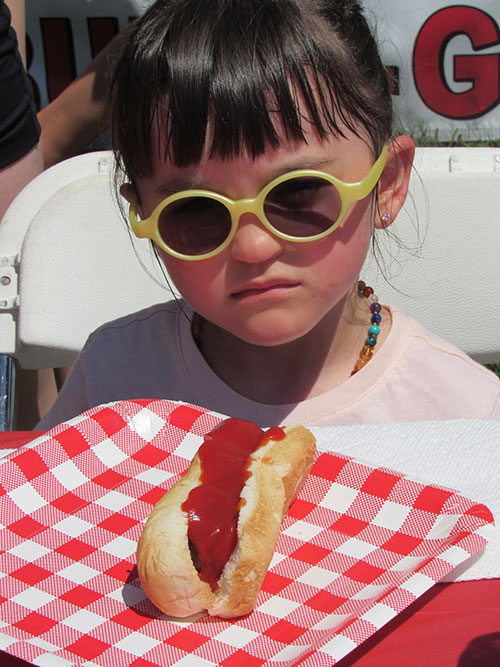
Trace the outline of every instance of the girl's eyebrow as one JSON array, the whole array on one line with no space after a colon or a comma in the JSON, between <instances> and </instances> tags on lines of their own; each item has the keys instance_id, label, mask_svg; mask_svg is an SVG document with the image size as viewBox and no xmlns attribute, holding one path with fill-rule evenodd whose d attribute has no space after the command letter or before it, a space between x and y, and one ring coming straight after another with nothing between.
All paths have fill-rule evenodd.
<instances>
[{"instance_id":1,"label":"girl's eyebrow","mask_svg":"<svg viewBox=\"0 0 500 667\"><path fill-rule=\"evenodd\" d=\"M185 190L204 189L199 182L193 179L181 178L174 178L161 184L155 189L155 192L166 197Z\"/></svg>"},{"instance_id":2,"label":"girl's eyebrow","mask_svg":"<svg viewBox=\"0 0 500 667\"><path fill-rule=\"evenodd\" d=\"M303 159L289 164L270 173L268 176L267 183L282 175L292 171L301 170L310 170L321 171L330 166L336 161L334 158L320 160L316 159Z\"/></svg>"},{"instance_id":3,"label":"girl's eyebrow","mask_svg":"<svg viewBox=\"0 0 500 667\"><path fill-rule=\"evenodd\" d=\"M337 160L333 159L316 160L318 159L305 159L287 164L266 174L262 187L282 175L292 171L303 169L320 171L332 165ZM155 187L155 192L166 197L187 190L202 190L213 191L213 188L199 180L179 177L175 177Z\"/></svg>"}]
</instances>

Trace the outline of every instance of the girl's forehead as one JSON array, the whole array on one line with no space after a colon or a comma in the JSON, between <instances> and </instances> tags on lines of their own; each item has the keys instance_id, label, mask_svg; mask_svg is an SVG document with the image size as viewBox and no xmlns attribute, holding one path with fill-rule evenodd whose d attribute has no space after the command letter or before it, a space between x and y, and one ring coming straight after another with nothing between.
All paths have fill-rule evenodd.
<instances>
[{"instance_id":1,"label":"girl's forehead","mask_svg":"<svg viewBox=\"0 0 500 667\"><path fill-rule=\"evenodd\" d=\"M180 167L174 164L160 147L153 159L153 172L151 180L159 191L168 194L185 189L208 188L227 184L243 178L263 185L283 173L297 169L312 169L330 171L340 177L351 164L359 162L363 165L373 157L369 143L345 127L344 136L329 135L322 140L316 131L306 131L305 140L281 138L279 145L275 147L268 145L263 153L253 157L243 150L240 155L225 158L218 155L211 155L209 151L210 144L208 140L200 162ZM161 140L158 145L162 146Z\"/></svg>"}]
</instances>

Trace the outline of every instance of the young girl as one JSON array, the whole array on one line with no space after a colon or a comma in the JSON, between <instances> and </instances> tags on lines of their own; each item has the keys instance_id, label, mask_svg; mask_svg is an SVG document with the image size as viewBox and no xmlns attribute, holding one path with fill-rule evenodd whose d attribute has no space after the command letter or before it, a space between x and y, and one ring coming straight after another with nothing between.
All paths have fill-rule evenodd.
<instances>
[{"instance_id":1,"label":"young girl","mask_svg":"<svg viewBox=\"0 0 500 667\"><path fill-rule=\"evenodd\" d=\"M265 426L287 423L328 424L500 416L498 378L394 308L380 304L371 289L358 281L373 236L392 224L405 200L414 150L410 137L394 137L390 84L358 2L336 0L163 0L156 2L138 22L114 72L111 106L111 131L118 163L126 176L121 191L130 204L130 221L136 234L151 239L181 297L107 324L90 336L55 404L38 427L45 429L99 404L122 399L159 397L190 402Z\"/></svg>"}]
</instances>

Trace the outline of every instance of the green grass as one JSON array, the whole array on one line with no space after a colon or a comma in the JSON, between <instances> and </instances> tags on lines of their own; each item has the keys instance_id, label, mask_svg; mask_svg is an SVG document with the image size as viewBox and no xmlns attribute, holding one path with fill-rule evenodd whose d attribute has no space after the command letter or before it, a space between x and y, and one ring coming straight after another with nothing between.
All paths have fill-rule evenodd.
<instances>
[{"instance_id":1,"label":"green grass","mask_svg":"<svg viewBox=\"0 0 500 667\"><path fill-rule=\"evenodd\" d=\"M492 364L486 364L486 367L493 371L495 373L500 377L500 363L494 363Z\"/></svg>"},{"instance_id":2,"label":"green grass","mask_svg":"<svg viewBox=\"0 0 500 667\"><path fill-rule=\"evenodd\" d=\"M439 128L430 128L423 124L409 133L414 140L417 146L444 147L500 147L500 138L488 137L474 140L465 138L457 128L450 138L446 140L439 136Z\"/></svg>"}]
</instances>

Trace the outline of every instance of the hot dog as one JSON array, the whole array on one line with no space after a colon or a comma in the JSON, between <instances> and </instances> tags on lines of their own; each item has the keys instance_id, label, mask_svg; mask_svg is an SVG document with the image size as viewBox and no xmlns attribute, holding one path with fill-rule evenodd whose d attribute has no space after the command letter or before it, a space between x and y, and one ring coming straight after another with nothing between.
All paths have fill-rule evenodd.
<instances>
[{"instance_id":1,"label":"hot dog","mask_svg":"<svg viewBox=\"0 0 500 667\"><path fill-rule=\"evenodd\" d=\"M315 437L303 426L272 428L265 432L252 422L231 418L222 422L207 435L183 477L156 503L144 526L137 546L137 565L142 586L153 603L168 615L182 618L207 609L210 615L231 618L247 614L254 608L259 591L275 550L282 520L301 488L311 468L315 451Z\"/></svg>"}]
</instances>

